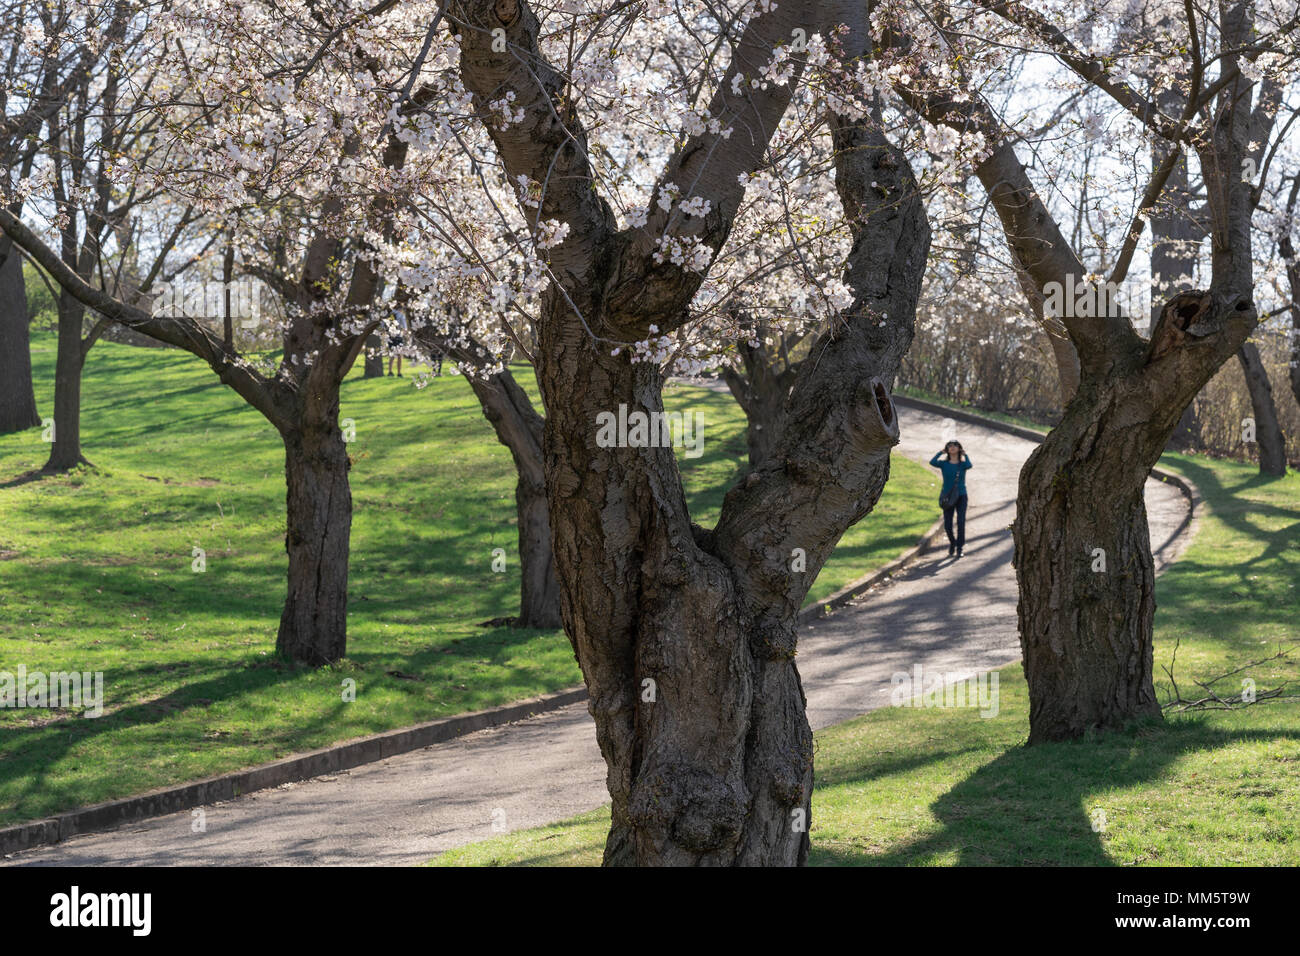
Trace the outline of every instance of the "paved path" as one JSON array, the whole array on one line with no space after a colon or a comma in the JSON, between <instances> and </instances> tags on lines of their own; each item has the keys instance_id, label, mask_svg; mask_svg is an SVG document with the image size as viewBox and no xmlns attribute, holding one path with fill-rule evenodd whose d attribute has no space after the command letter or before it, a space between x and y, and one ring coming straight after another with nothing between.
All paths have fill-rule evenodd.
<instances>
[{"instance_id":1,"label":"paved path","mask_svg":"<svg viewBox=\"0 0 1300 956\"><path fill-rule=\"evenodd\" d=\"M420 863L445 850L493 836L494 824L513 831L559 820L606 803L605 770L584 703L337 774L255 793L204 808L205 832L193 832L190 810L12 855L5 863L35 865L153 864L208 865L242 864L383 865ZM955 561L942 549L922 557L904 572L843 609L804 628L800 637L799 662L814 730L887 705L891 675L920 663L926 671L946 671L951 679L1019 660L1011 532L1018 471L1034 444L1024 439L910 409L900 409L903 455L925 463L949 436L960 439L971 457L966 556ZM1175 535L1186 514L1185 500L1174 487L1151 480L1146 492L1158 572L1187 544L1188 534Z\"/></svg>"}]
</instances>

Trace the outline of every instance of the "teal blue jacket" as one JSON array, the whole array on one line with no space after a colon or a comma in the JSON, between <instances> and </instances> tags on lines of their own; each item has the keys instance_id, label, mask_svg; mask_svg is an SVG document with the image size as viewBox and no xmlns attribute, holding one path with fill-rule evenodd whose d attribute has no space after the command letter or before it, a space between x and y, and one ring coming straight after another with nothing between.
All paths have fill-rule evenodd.
<instances>
[{"instance_id":1,"label":"teal blue jacket","mask_svg":"<svg viewBox=\"0 0 1300 956\"><path fill-rule=\"evenodd\" d=\"M949 462L944 452L939 452L931 460L929 465L940 468L943 476L943 485L940 493L941 497L949 491L955 483L961 494L965 494L965 472L971 468L972 464L968 455L962 460L956 463Z\"/></svg>"}]
</instances>

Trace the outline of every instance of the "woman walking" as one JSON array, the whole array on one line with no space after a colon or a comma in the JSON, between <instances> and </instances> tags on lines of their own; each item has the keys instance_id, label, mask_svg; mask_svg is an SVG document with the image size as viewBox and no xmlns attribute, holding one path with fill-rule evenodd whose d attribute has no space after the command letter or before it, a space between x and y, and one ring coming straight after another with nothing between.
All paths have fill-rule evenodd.
<instances>
[{"instance_id":1,"label":"woman walking","mask_svg":"<svg viewBox=\"0 0 1300 956\"><path fill-rule=\"evenodd\" d=\"M962 556L965 536L965 518L967 506L967 495L965 485L965 472L973 466L959 441L949 441L943 450L931 459L930 465L941 470L943 481L940 497L940 504L943 511L945 529L949 542L949 556ZM954 514L956 518L956 531L954 535Z\"/></svg>"}]
</instances>

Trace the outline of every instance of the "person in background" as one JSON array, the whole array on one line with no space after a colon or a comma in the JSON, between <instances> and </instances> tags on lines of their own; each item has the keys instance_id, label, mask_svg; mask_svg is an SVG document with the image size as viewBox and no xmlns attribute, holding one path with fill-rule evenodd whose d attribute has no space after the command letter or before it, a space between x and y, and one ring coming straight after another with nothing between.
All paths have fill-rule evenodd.
<instances>
[{"instance_id":1,"label":"person in background","mask_svg":"<svg viewBox=\"0 0 1300 956\"><path fill-rule=\"evenodd\" d=\"M945 529L949 542L949 556L962 556L965 536L965 518L968 500L965 484L965 472L973 466L959 441L949 441L943 450L931 458L930 465L940 469L943 477L943 484L940 495L940 504L943 511ZM954 535L954 516L956 520L956 529Z\"/></svg>"}]
</instances>

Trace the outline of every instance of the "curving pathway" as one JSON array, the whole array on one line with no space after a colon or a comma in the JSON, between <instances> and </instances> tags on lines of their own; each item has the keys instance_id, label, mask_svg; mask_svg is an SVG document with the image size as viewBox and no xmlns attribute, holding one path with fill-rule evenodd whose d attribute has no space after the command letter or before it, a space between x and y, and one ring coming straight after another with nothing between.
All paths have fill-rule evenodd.
<instances>
[{"instance_id":1,"label":"curving pathway","mask_svg":"<svg viewBox=\"0 0 1300 956\"><path fill-rule=\"evenodd\" d=\"M584 703L343 772L255 793L204 808L204 832L194 832L189 810L11 855L7 865L387 865L420 863L448 849L491 837L495 832L527 828L563 819L606 803L605 769ZM946 547L927 554L850 605L804 627L800 637L799 664L814 730L888 705L891 675L918 665L955 679L1019 660L1011 531L1019 468L1034 446L1028 440L909 408L899 408L903 455L925 463L949 436L959 438L971 456L966 550L960 561L946 558ZM1146 485L1151 537L1159 573L1187 546L1186 500L1176 488L1153 479Z\"/></svg>"}]
</instances>

